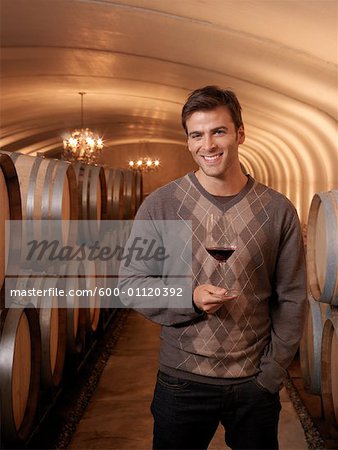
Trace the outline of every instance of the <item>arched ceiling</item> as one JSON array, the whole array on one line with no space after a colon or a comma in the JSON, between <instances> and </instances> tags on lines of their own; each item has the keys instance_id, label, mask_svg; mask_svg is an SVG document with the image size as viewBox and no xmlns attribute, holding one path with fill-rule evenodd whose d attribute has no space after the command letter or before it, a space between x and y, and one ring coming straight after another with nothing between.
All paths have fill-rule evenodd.
<instances>
[{"instance_id":1,"label":"arched ceiling","mask_svg":"<svg viewBox=\"0 0 338 450\"><path fill-rule=\"evenodd\" d=\"M147 139L155 142L185 144L185 137L180 125L181 107L189 91L207 84L216 84L234 89L242 103L247 139L240 149L242 162L255 177L291 197L304 219L314 191L338 188L337 171L337 109L338 1L331 0L120 0L1 0L1 123L0 146L5 150L35 154L39 152L54 156L60 154L62 133L79 125L80 98L78 92L85 91L85 124L102 132L107 147Z\"/></svg>"}]
</instances>

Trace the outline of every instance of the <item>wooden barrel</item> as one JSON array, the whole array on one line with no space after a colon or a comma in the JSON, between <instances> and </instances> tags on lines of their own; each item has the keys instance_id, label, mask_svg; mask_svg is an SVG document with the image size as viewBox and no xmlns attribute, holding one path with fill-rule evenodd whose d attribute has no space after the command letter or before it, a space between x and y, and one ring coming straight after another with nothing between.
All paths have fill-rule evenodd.
<instances>
[{"instance_id":1,"label":"wooden barrel","mask_svg":"<svg viewBox=\"0 0 338 450\"><path fill-rule=\"evenodd\" d=\"M84 347L85 331L85 310L80 307L81 297L76 293L86 288L86 283L85 278L82 278L84 271L82 262L72 261L60 270L60 277L58 285L66 294L65 298L66 318L66 355L71 356L81 353Z\"/></svg>"},{"instance_id":2,"label":"wooden barrel","mask_svg":"<svg viewBox=\"0 0 338 450\"><path fill-rule=\"evenodd\" d=\"M136 211L140 206L143 200L143 176L141 172L137 172L136 175Z\"/></svg>"},{"instance_id":3,"label":"wooden barrel","mask_svg":"<svg viewBox=\"0 0 338 450\"><path fill-rule=\"evenodd\" d=\"M39 219L76 220L78 217L76 183L75 174L71 164L64 161L39 157L32 157L14 152L11 156L15 164L19 179L22 203L22 215L23 219Z\"/></svg>"},{"instance_id":4,"label":"wooden barrel","mask_svg":"<svg viewBox=\"0 0 338 450\"><path fill-rule=\"evenodd\" d=\"M1 427L1 435L2 441L10 444L26 440L32 430L37 409L39 393L41 353L39 320L36 308L12 308L1 311L0 370Z\"/></svg>"},{"instance_id":5,"label":"wooden barrel","mask_svg":"<svg viewBox=\"0 0 338 450\"><path fill-rule=\"evenodd\" d=\"M107 220L123 220L124 198L124 176L122 170L118 169L105 169L105 173L107 185Z\"/></svg>"},{"instance_id":6,"label":"wooden barrel","mask_svg":"<svg viewBox=\"0 0 338 450\"><path fill-rule=\"evenodd\" d=\"M0 196L1 200L0 215L0 290L3 284L5 275L5 270L11 260L14 265L16 259L17 263L19 259L17 256L20 251L20 236L11 236L9 232L7 244L5 241L5 226L6 220L21 220L22 216L21 211L21 200L19 183L15 167L9 155L0 153Z\"/></svg>"},{"instance_id":7,"label":"wooden barrel","mask_svg":"<svg viewBox=\"0 0 338 450\"><path fill-rule=\"evenodd\" d=\"M58 387L62 379L64 365L66 346L66 310L64 307L64 297L58 297L58 285L59 279L54 276L49 276L45 273L40 276L35 272L31 271L21 271L17 280L15 288L21 291L35 290L36 295L32 297L18 297L13 301L23 304L28 302L35 306L38 312L41 338L41 382L43 387Z\"/></svg>"},{"instance_id":8,"label":"wooden barrel","mask_svg":"<svg viewBox=\"0 0 338 450\"><path fill-rule=\"evenodd\" d=\"M66 310L63 303L65 298L57 296L58 278L37 278L32 285L37 289L39 289L44 293L31 301L37 308L39 312L39 319L41 335L41 381L44 387L56 387L60 385L62 379L66 352Z\"/></svg>"},{"instance_id":9,"label":"wooden barrel","mask_svg":"<svg viewBox=\"0 0 338 450\"><path fill-rule=\"evenodd\" d=\"M323 409L325 421L329 424L337 431L338 427L338 310L335 310L331 317L326 320L323 328L322 349L322 358L321 371L322 375L321 380L321 389Z\"/></svg>"},{"instance_id":10,"label":"wooden barrel","mask_svg":"<svg viewBox=\"0 0 338 450\"><path fill-rule=\"evenodd\" d=\"M124 170L124 213L123 218L127 220L134 218L136 211L136 173L130 170Z\"/></svg>"},{"instance_id":11,"label":"wooden barrel","mask_svg":"<svg viewBox=\"0 0 338 450\"><path fill-rule=\"evenodd\" d=\"M23 257L22 264L24 268L32 267L32 260L26 257L30 248L26 244L33 239L40 241L45 239L50 242L56 240L63 245L67 245L73 241L71 225L71 220L78 220L77 187L75 174L71 165L64 161L39 157L34 157L12 152L11 157L15 164L20 186L22 208L23 228ZM40 264L46 264L50 251L44 253L44 258L40 260Z\"/></svg>"},{"instance_id":12,"label":"wooden barrel","mask_svg":"<svg viewBox=\"0 0 338 450\"><path fill-rule=\"evenodd\" d=\"M303 334L300 346L300 360L303 382L306 390L313 394L321 395L321 356L322 336L324 323L331 315L331 309L328 304L317 302L309 294L308 301L308 310Z\"/></svg>"},{"instance_id":13,"label":"wooden barrel","mask_svg":"<svg viewBox=\"0 0 338 450\"><path fill-rule=\"evenodd\" d=\"M106 220L107 216L107 189L104 169L99 166L86 165L79 163L74 164L74 168L77 180L78 192L78 200L80 227L80 240L87 242L94 242L100 239L100 228L101 220Z\"/></svg>"},{"instance_id":14,"label":"wooden barrel","mask_svg":"<svg viewBox=\"0 0 338 450\"><path fill-rule=\"evenodd\" d=\"M40 309L39 314L42 342L42 346L41 377L43 385L49 387L55 387L60 385L62 378L65 358L66 342L66 309L57 306L57 298L54 298L51 306L42 308Z\"/></svg>"},{"instance_id":15,"label":"wooden barrel","mask_svg":"<svg viewBox=\"0 0 338 450\"><path fill-rule=\"evenodd\" d=\"M311 293L315 300L338 306L338 191L330 191L315 194L312 200L309 213L307 236L307 259L308 275Z\"/></svg>"},{"instance_id":16,"label":"wooden barrel","mask_svg":"<svg viewBox=\"0 0 338 450\"><path fill-rule=\"evenodd\" d=\"M84 289L87 291L87 295L83 295L80 301L80 308L84 308L85 314L85 327L87 332L95 332L97 329L99 324L101 309L101 298L99 294L100 284L98 276L99 276L97 266L95 262L87 260L82 263L83 270L82 277L85 281L85 285Z\"/></svg>"},{"instance_id":17,"label":"wooden barrel","mask_svg":"<svg viewBox=\"0 0 338 450\"><path fill-rule=\"evenodd\" d=\"M106 233L104 238L103 245L111 249L111 256L104 261L99 261L98 265L100 266L100 272L105 273L105 277L104 284L106 290L105 292L103 309L110 314L111 309L116 307L117 301L117 297L110 294L117 288L120 262L126 242L125 235L123 234L124 241L122 238L122 231L127 227L129 231L129 221L123 220L119 221L109 222L109 229Z\"/></svg>"}]
</instances>

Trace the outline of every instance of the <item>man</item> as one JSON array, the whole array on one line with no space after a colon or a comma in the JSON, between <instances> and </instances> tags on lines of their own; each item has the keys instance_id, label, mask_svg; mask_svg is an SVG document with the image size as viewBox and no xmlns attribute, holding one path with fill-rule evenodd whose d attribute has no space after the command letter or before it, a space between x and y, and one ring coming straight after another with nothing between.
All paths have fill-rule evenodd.
<instances>
[{"instance_id":1,"label":"man","mask_svg":"<svg viewBox=\"0 0 338 450\"><path fill-rule=\"evenodd\" d=\"M238 156L238 146L244 142L245 133L241 115L241 107L234 93L214 86L208 86L192 92L182 110L182 123L187 135L188 148L199 169L157 190L144 201L135 219L145 220L179 220L191 223L193 288L191 304L182 310L173 308L139 309L152 320L162 325L161 334L160 368L151 409L154 417L153 449L207 449L220 421L224 427L226 444L233 449L278 449L277 431L280 408L279 391L286 373L286 369L293 359L301 337L306 301L306 288L304 254L299 222L294 206L283 196L242 173ZM238 236L238 247L228 262L226 280L204 247L204 220L207 215L220 212L230 217ZM162 273L162 280L146 275L146 268L139 269L135 266L121 269L121 275L143 277L147 286L165 284L166 273ZM227 295L227 289L237 289L237 297ZM121 287L126 286L127 278L121 281Z\"/></svg>"}]
</instances>

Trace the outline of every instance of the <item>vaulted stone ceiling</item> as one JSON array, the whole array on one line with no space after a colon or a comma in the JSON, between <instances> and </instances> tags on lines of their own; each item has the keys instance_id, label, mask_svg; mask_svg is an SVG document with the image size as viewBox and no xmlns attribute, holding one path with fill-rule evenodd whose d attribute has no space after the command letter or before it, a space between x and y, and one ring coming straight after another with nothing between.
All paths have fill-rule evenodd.
<instances>
[{"instance_id":1,"label":"vaulted stone ceiling","mask_svg":"<svg viewBox=\"0 0 338 450\"><path fill-rule=\"evenodd\" d=\"M185 153L185 137L180 126L181 107L189 91L207 84L215 84L233 88L238 95L243 107L247 138L240 151L243 164L256 178L285 193L295 203L302 218L306 216L313 192L338 188L337 107L338 2L334 0L123 0L116 2L109 0L1 0L1 123L0 146L4 150L51 156L60 155L63 133L79 125L80 100L78 92L85 91L85 123L103 134L106 147L113 150L115 146L130 145L145 139L154 144L181 146Z\"/></svg>"}]
</instances>

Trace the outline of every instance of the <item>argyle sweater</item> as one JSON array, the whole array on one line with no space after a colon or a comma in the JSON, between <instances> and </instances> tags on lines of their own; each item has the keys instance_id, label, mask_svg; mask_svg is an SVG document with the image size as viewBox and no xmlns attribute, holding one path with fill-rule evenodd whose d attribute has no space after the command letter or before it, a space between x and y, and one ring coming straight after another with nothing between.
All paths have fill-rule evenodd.
<instances>
[{"instance_id":1,"label":"argyle sweater","mask_svg":"<svg viewBox=\"0 0 338 450\"><path fill-rule=\"evenodd\" d=\"M240 294L238 299L225 302L215 314L208 314L198 311L191 300L188 308L161 308L138 307L137 298L132 299L125 296L121 301L132 306L153 321L161 325L160 370L180 378L215 384L223 384L255 377L258 383L271 392L278 391L286 374L286 369L291 362L297 350L302 333L306 304L306 281L303 245L299 222L295 208L285 196L257 182L251 176L242 191L225 202L207 192L199 183L194 173L190 173L157 190L144 200L137 214L136 220L181 220L190 229L192 237L192 292L197 285L208 284L237 289ZM225 275L203 246L204 231L203 218L214 211L229 214L238 235L238 246L225 268ZM144 280L144 286L164 286L166 277L171 269L167 267L160 277L153 277L147 273L147 268L136 265L121 267L120 289L132 286L133 275Z\"/></svg>"}]
</instances>

